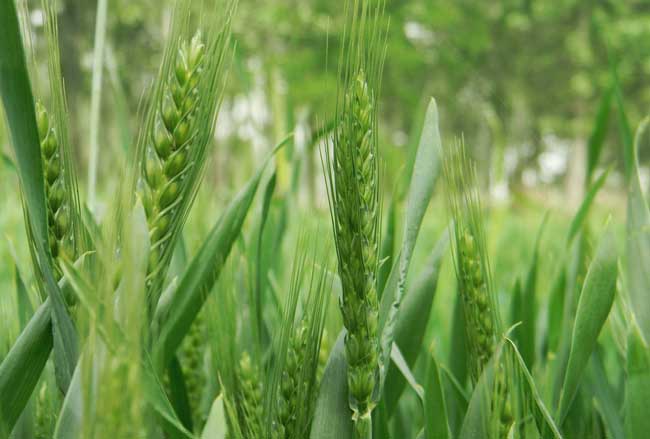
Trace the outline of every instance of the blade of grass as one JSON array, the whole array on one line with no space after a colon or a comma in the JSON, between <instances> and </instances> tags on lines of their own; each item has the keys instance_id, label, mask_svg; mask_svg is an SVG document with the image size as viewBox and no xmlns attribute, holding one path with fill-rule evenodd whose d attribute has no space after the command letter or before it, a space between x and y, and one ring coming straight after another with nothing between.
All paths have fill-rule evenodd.
<instances>
[{"instance_id":1,"label":"blade of grass","mask_svg":"<svg viewBox=\"0 0 650 439\"><path fill-rule=\"evenodd\" d=\"M633 140L632 130L624 107L623 97L616 67L612 62L611 67L611 73L614 98L617 111L621 141L623 145L625 172L625 181L629 183L630 179L632 176L634 163Z\"/></svg>"},{"instance_id":2,"label":"blade of grass","mask_svg":"<svg viewBox=\"0 0 650 439\"><path fill-rule=\"evenodd\" d=\"M30 243L35 249L34 253L37 257L34 261L38 274L42 276L45 290L50 298L52 317L52 327L55 352L55 368L58 385L64 393L69 384L77 357L77 335L54 277L49 250L43 175L40 146L35 117L34 102L23 49L15 6L13 0L0 3L0 51L3 55L0 59L0 91L11 134L13 148L15 153L22 192L25 201L28 235L31 236Z\"/></svg>"},{"instance_id":3,"label":"blade of grass","mask_svg":"<svg viewBox=\"0 0 650 439\"><path fill-rule=\"evenodd\" d=\"M427 110L408 196L404 230L400 255L393 266L381 299L379 314L379 331L381 335L379 392L382 392L388 370L391 347L394 340L402 298L412 254L422 221L430 200L440 169L441 140L438 125L438 112L435 100L431 99Z\"/></svg>"},{"instance_id":4,"label":"blade of grass","mask_svg":"<svg viewBox=\"0 0 650 439\"><path fill-rule=\"evenodd\" d=\"M591 184L592 177L599 160L604 145L611 113L612 100L614 93L613 87L609 87L604 93L601 98L594 122L593 129L588 141L587 160L586 187Z\"/></svg>"},{"instance_id":5,"label":"blade of grass","mask_svg":"<svg viewBox=\"0 0 650 439\"><path fill-rule=\"evenodd\" d=\"M214 401L212 405L204 428L201 435L201 439L225 439L227 436L227 426L226 415L224 406L223 395L219 395Z\"/></svg>"},{"instance_id":6,"label":"blade of grass","mask_svg":"<svg viewBox=\"0 0 650 439\"><path fill-rule=\"evenodd\" d=\"M448 425L448 420L446 404L439 370L437 362L433 354L429 353L427 356L426 376L424 388L425 392L425 409L424 413L425 423L425 433L427 439L446 439L452 437Z\"/></svg>"},{"instance_id":7,"label":"blade of grass","mask_svg":"<svg viewBox=\"0 0 650 439\"><path fill-rule=\"evenodd\" d=\"M650 416L648 416L648 403L650 396L650 350L642 337L638 327L633 324L628 339L627 362L627 378L625 386L625 437L632 438L639 438L647 436L650 429Z\"/></svg>"},{"instance_id":8,"label":"blade of grass","mask_svg":"<svg viewBox=\"0 0 650 439\"><path fill-rule=\"evenodd\" d=\"M98 142L100 110L102 87L102 81L104 66L104 53L106 30L106 23L108 0L98 0L97 5L95 28L95 35L93 56L92 77L89 130L88 187L88 205L93 212L96 207L96 189L98 158L99 147Z\"/></svg>"},{"instance_id":9,"label":"blade of grass","mask_svg":"<svg viewBox=\"0 0 650 439\"><path fill-rule=\"evenodd\" d=\"M16 294L18 313L19 326L21 331L22 332L29 322L30 318L34 312L33 306L30 299L28 291L17 264L14 267L16 287Z\"/></svg>"},{"instance_id":10,"label":"blade of grass","mask_svg":"<svg viewBox=\"0 0 650 439\"><path fill-rule=\"evenodd\" d=\"M347 379L347 366L344 347L344 333L342 332L332 350L322 379L319 392L310 435L310 439L353 439L353 429L348 402Z\"/></svg>"},{"instance_id":11,"label":"blade of grass","mask_svg":"<svg viewBox=\"0 0 650 439\"><path fill-rule=\"evenodd\" d=\"M180 344L206 299L208 294L219 277L221 270L230 251L239 234L255 195L264 170L270 158L270 155L245 187L231 203L215 225L179 282L178 287L171 296L166 306L156 310L152 332L156 336L152 350L152 357L157 371L164 369ZM274 149L272 154L288 141L289 137Z\"/></svg>"},{"instance_id":12,"label":"blade of grass","mask_svg":"<svg viewBox=\"0 0 650 439\"><path fill-rule=\"evenodd\" d=\"M48 298L38 309L5 358L0 367L0 416L0 433L4 433L8 436L20 414L27 403L38 381L52 349L53 343L51 328L51 306Z\"/></svg>"},{"instance_id":13,"label":"blade of grass","mask_svg":"<svg viewBox=\"0 0 650 439\"><path fill-rule=\"evenodd\" d=\"M383 232L380 253L380 264L377 277L377 289L379 293L379 298L381 301L381 293L382 293L391 270L395 256L396 225L397 199L394 195L391 201L385 220L386 224Z\"/></svg>"},{"instance_id":14,"label":"blade of grass","mask_svg":"<svg viewBox=\"0 0 650 439\"><path fill-rule=\"evenodd\" d=\"M184 427L191 431L193 430L192 419L192 415L184 377L179 360L177 355L174 354L167 370L169 381L169 395L171 404L178 416L180 421Z\"/></svg>"},{"instance_id":15,"label":"blade of grass","mask_svg":"<svg viewBox=\"0 0 650 439\"><path fill-rule=\"evenodd\" d=\"M611 384L606 371L603 356L603 350L602 346L598 346L593 355L588 370L588 375L590 379L590 387L593 389L595 401L602 416L603 420L608 432L608 437L612 439L625 439L623 424L619 408L621 402L616 393L616 388Z\"/></svg>"},{"instance_id":16,"label":"blade of grass","mask_svg":"<svg viewBox=\"0 0 650 439\"><path fill-rule=\"evenodd\" d=\"M567 244L570 244L581 229L589 212L591 206L596 196L604 184L609 174L610 168L601 174L601 175L590 187L578 210L571 223L567 238Z\"/></svg>"},{"instance_id":17,"label":"blade of grass","mask_svg":"<svg viewBox=\"0 0 650 439\"><path fill-rule=\"evenodd\" d=\"M421 350L437 286L438 279L443 258L446 254L449 242L449 235L446 230L439 240L425 266L426 267L409 289L402 306L402 311L395 332L395 341L404 357L408 366L413 368ZM385 401L388 417L392 415L406 384L402 376L394 367L390 366L386 380L383 397Z\"/></svg>"},{"instance_id":18,"label":"blade of grass","mask_svg":"<svg viewBox=\"0 0 650 439\"><path fill-rule=\"evenodd\" d=\"M497 365L502 352L501 345L495 352L489 362L485 367L472 393L470 401L458 438L461 439L473 439L486 438L490 437L490 417L492 396L495 377L495 365Z\"/></svg>"},{"instance_id":19,"label":"blade of grass","mask_svg":"<svg viewBox=\"0 0 650 439\"><path fill-rule=\"evenodd\" d=\"M644 339L646 343L650 341L650 271L647 265L650 260L650 210L642 189L638 165L638 152L641 147L650 148L650 117L642 121L637 131L634 146L634 167L628 191L626 238L627 268L627 280L631 307Z\"/></svg>"},{"instance_id":20,"label":"blade of grass","mask_svg":"<svg viewBox=\"0 0 650 439\"><path fill-rule=\"evenodd\" d=\"M548 410L542 400L536 387L535 382L526 365L524 359L519 351L513 341L507 338L506 345L513 356L515 360L514 364L518 367L519 371L524 378L521 382L525 388L522 389L526 398L533 403L533 415L538 427L544 438L562 438L561 434Z\"/></svg>"},{"instance_id":21,"label":"blade of grass","mask_svg":"<svg viewBox=\"0 0 650 439\"><path fill-rule=\"evenodd\" d=\"M578 389L584 369L592 352L596 345L598 336L606 320L612 306L616 291L617 267L617 252L615 238L611 226L608 226L602 238L594 259L589 268L582 292L580 296L571 339L571 346L560 398L557 420L560 426L565 419Z\"/></svg>"},{"instance_id":22,"label":"blade of grass","mask_svg":"<svg viewBox=\"0 0 650 439\"><path fill-rule=\"evenodd\" d=\"M534 249L522 295L521 306L519 310L519 320L521 323L514 332L518 345L526 364L528 368L532 370L535 360L536 351L535 347L536 339L537 309L536 301L537 273L539 262L539 249L542 237L548 217L546 214L539 228L536 236Z\"/></svg>"},{"instance_id":23,"label":"blade of grass","mask_svg":"<svg viewBox=\"0 0 650 439\"><path fill-rule=\"evenodd\" d=\"M272 175L268 181L264 192L258 237L256 255L256 278L255 299L250 301L254 306L254 312L253 327L257 338L258 346L262 346L263 338L263 320L262 311L263 303L262 296L263 292L262 281L263 276L262 257L262 246L265 226L268 218L271 203L276 186L277 176L277 172L274 171Z\"/></svg>"}]
</instances>

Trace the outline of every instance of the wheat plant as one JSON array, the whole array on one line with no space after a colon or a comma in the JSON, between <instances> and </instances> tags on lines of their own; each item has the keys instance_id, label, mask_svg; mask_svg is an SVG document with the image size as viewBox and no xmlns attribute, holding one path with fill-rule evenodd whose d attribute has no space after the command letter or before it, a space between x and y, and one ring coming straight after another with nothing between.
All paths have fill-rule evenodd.
<instances>
[{"instance_id":1,"label":"wheat plant","mask_svg":"<svg viewBox=\"0 0 650 439\"><path fill-rule=\"evenodd\" d=\"M458 140L445 147L443 167L449 205L453 220L452 243L456 273L466 332L466 340L469 350L468 358L470 375L475 386L494 355L502 332L497 300L494 293L488 256L482 210L475 167L468 156L463 140ZM496 417L497 431L492 430L492 437L507 437L513 420L508 392L506 363L497 362L494 389L488 396Z\"/></svg>"},{"instance_id":2,"label":"wheat plant","mask_svg":"<svg viewBox=\"0 0 650 439\"><path fill-rule=\"evenodd\" d=\"M345 338L350 404L357 437L369 437L371 433L371 413L376 403L375 388L377 382L379 350L378 319L379 306L377 289L378 249L380 226L379 162L377 129L378 97L383 60L382 31L375 22L381 15L383 6L362 1L346 2L349 25L346 46L342 57L339 105L336 116L337 126L334 133L332 151L326 151L326 171L334 237L338 259L338 267L342 285L340 307L347 333Z\"/></svg>"}]
</instances>

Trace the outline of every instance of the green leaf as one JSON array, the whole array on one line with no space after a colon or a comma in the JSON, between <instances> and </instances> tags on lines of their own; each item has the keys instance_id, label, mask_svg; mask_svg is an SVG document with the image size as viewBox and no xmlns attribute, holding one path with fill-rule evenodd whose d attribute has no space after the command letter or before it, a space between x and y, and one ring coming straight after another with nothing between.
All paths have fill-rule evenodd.
<instances>
[{"instance_id":1,"label":"green leaf","mask_svg":"<svg viewBox=\"0 0 650 439\"><path fill-rule=\"evenodd\" d=\"M650 350L640 334L639 329L636 325L632 325L632 329L628 337L627 350L627 378L625 386L625 437L630 438L645 438L650 430L650 417L648 414L648 401L650 401Z\"/></svg>"},{"instance_id":2,"label":"green leaf","mask_svg":"<svg viewBox=\"0 0 650 439\"><path fill-rule=\"evenodd\" d=\"M10 157L4 153L1 153L1 160L6 168L14 172L18 171L14 163Z\"/></svg>"},{"instance_id":3,"label":"green leaf","mask_svg":"<svg viewBox=\"0 0 650 439\"><path fill-rule=\"evenodd\" d=\"M490 421L491 419L491 404L495 378L494 370L501 356L501 344L483 370L476 385L473 390L469 405L459 435L459 439L483 439L491 437Z\"/></svg>"},{"instance_id":4,"label":"green leaf","mask_svg":"<svg viewBox=\"0 0 650 439\"><path fill-rule=\"evenodd\" d=\"M467 360L467 350L466 331L462 304L460 294L455 294L455 299L453 311L453 315L450 344L456 348L450 350L449 367L453 376L459 383L464 384L467 380L468 375Z\"/></svg>"},{"instance_id":5,"label":"green leaf","mask_svg":"<svg viewBox=\"0 0 650 439\"><path fill-rule=\"evenodd\" d=\"M449 233L445 231L436 245L430 258L426 263L425 268L410 288L405 298L395 332L395 342L398 346L408 366L413 368L420 352L426 331L435 294L441 265L449 243ZM389 417L394 413L395 408L404 389L406 382L403 377L393 366L389 366L383 397Z\"/></svg>"},{"instance_id":6,"label":"green leaf","mask_svg":"<svg viewBox=\"0 0 650 439\"><path fill-rule=\"evenodd\" d=\"M590 382L590 387L594 394L594 399L608 432L608 438L615 439L625 439L625 435L620 410L620 405L622 398L618 397L617 386L612 386L606 372L604 363L602 346L598 346L591 358L590 366L587 371Z\"/></svg>"},{"instance_id":7,"label":"green leaf","mask_svg":"<svg viewBox=\"0 0 650 439\"><path fill-rule=\"evenodd\" d=\"M616 66L612 63L611 68L612 82L615 104L618 111L617 111L621 141L623 145L625 172L625 181L629 183L630 179L632 176L634 163L633 140L630 124L625 111L620 83L618 77Z\"/></svg>"},{"instance_id":8,"label":"green leaf","mask_svg":"<svg viewBox=\"0 0 650 439\"><path fill-rule=\"evenodd\" d=\"M392 344L391 358L392 362L397 368L406 381L418 397L423 407L424 407L424 390L421 385L419 385L404 357L399 348L396 344Z\"/></svg>"},{"instance_id":9,"label":"green leaf","mask_svg":"<svg viewBox=\"0 0 650 439\"><path fill-rule=\"evenodd\" d=\"M455 294L451 327L450 346L454 346L454 349L450 349L448 364L449 364L449 370L440 363L440 367L443 378L449 418L449 424L453 437L457 437L469 402L469 397L464 394L464 385L467 381L468 375L468 363L467 354L466 331L462 306L461 297L459 294Z\"/></svg>"},{"instance_id":10,"label":"green leaf","mask_svg":"<svg viewBox=\"0 0 650 439\"><path fill-rule=\"evenodd\" d=\"M521 293L521 301L515 322L522 322L514 331L515 339L527 367L532 370L534 365L536 352L535 345L536 340L537 306L536 301L537 271L539 263L539 249L545 225L549 216L545 214L536 236L534 249L524 288Z\"/></svg>"},{"instance_id":11,"label":"green leaf","mask_svg":"<svg viewBox=\"0 0 650 439\"><path fill-rule=\"evenodd\" d=\"M585 368L596 345L598 336L609 314L616 292L617 268L617 252L615 238L611 226L608 226L601 241L595 256L589 268L579 300L572 334L570 352L562 388L557 419L560 425L563 423L574 399Z\"/></svg>"},{"instance_id":12,"label":"green leaf","mask_svg":"<svg viewBox=\"0 0 650 439\"><path fill-rule=\"evenodd\" d=\"M253 327L258 346L262 346L262 335L264 322L263 319L263 302L262 297L263 291L262 280L265 274L261 272L267 268L263 264L262 260L263 242L264 232L270 209L270 207L276 185L277 177L277 173L275 170L269 179L265 188L257 242L256 255L256 287L254 291L255 295L250 302L253 309L252 316Z\"/></svg>"},{"instance_id":13,"label":"green leaf","mask_svg":"<svg viewBox=\"0 0 650 439\"><path fill-rule=\"evenodd\" d=\"M547 335L546 348L547 352L556 352L560 339L562 323L562 319L564 312L564 307L566 287L567 278L565 265L562 265L553 284L551 289L548 307Z\"/></svg>"},{"instance_id":14,"label":"green leaf","mask_svg":"<svg viewBox=\"0 0 650 439\"><path fill-rule=\"evenodd\" d=\"M176 415L172 406L165 394L164 388L154 371L153 366L150 362L146 361L143 365L143 372L142 376L144 391L144 397L147 403L156 413L162 421L163 429L172 437L180 437L190 439L195 438L182 424Z\"/></svg>"},{"instance_id":15,"label":"green leaf","mask_svg":"<svg viewBox=\"0 0 650 439\"><path fill-rule=\"evenodd\" d=\"M77 268L73 266L67 261L62 260L62 269L80 303L89 313L90 318L97 324L97 329L101 338L97 340L92 356L92 382L96 382L106 349L114 353L116 349L112 342L123 344L128 342L126 336L122 331L119 323L113 321L112 330L109 337L106 328L99 319L96 311L102 307L92 292L93 288L83 277ZM184 426L177 416L171 404L167 398L163 388L153 369L151 362L146 358L141 365L141 374L143 389L143 394L146 402L160 418L164 431L171 437L193 438L194 437ZM84 364L81 360L77 365L57 423L55 438L67 439L74 438L80 438L83 431L83 410L88 405L83 403L83 394L89 394L92 401L94 389L82 389L80 370Z\"/></svg>"},{"instance_id":16,"label":"green leaf","mask_svg":"<svg viewBox=\"0 0 650 439\"><path fill-rule=\"evenodd\" d=\"M634 146L634 155L635 159L634 170L630 183L627 208L627 240L626 245L627 267L627 278L631 307L645 341L650 342L650 270L647 266L650 262L650 211L642 190L638 166L638 152L641 147L650 148L650 117L642 121L637 131Z\"/></svg>"},{"instance_id":17,"label":"green leaf","mask_svg":"<svg viewBox=\"0 0 650 439\"><path fill-rule=\"evenodd\" d=\"M521 285L521 281L519 277L517 277L511 293L512 298L511 301L511 308L510 312L511 316L510 323L514 325L522 322L521 312L523 299L523 294ZM514 334L516 337L516 328Z\"/></svg>"},{"instance_id":18,"label":"green leaf","mask_svg":"<svg viewBox=\"0 0 650 439\"><path fill-rule=\"evenodd\" d=\"M348 404L347 377L347 367L344 344L344 331L342 331L337 340L329 357L321 383L312 424L310 438L315 439L353 439L353 427L351 419L351 411Z\"/></svg>"},{"instance_id":19,"label":"green leaf","mask_svg":"<svg viewBox=\"0 0 650 439\"><path fill-rule=\"evenodd\" d=\"M381 335L379 391L381 395L388 370L391 347L394 340L402 298L412 254L424 215L429 204L440 169L441 140L438 125L438 113L435 100L431 99L427 110L410 186L407 205L404 231L399 259L394 264L381 300L379 315L379 331Z\"/></svg>"},{"instance_id":20,"label":"green leaf","mask_svg":"<svg viewBox=\"0 0 650 439\"><path fill-rule=\"evenodd\" d=\"M214 401L212 405L204 428L201 435L201 439L226 439L228 431L227 428L226 414L224 404L223 395L219 395Z\"/></svg>"},{"instance_id":21,"label":"green leaf","mask_svg":"<svg viewBox=\"0 0 650 439\"><path fill-rule=\"evenodd\" d=\"M21 332L26 327L34 311L27 288L24 282L19 269L17 265L15 265L15 269L16 293L19 325Z\"/></svg>"},{"instance_id":22,"label":"green leaf","mask_svg":"<svg viewBox=\"0 0 650 439\"><path fill-rule=\"evenodd\" d=\"M53 347L52 326L52 312L50 299L47 297L32 316L0 366L0 395L4 395L0 400L0 434L6 427L10 431L29 399L37 383ZM67 297L75 294L65 277L60 282L60 288ZM81 264L83 257L76 263Z\"/></svg>"},{"instance_id":23,"label":"green leaf","mask_svg":"<svg viewBox=\"0 0 650 439\"><path fill-rule=\"evenodd\" d=\"M439 369L434 356L430 353L427 357L426 376L424 388L425 394L425 409L424 411L426 439L446 439L452 437L448 425L448 420L446 405Z\"/></svg>"},{"instance_id":24,"label":"green leaf","mask_svg":"<svg viewBox=\"0 0 650 439\"><path fill-rule=\"evenodd\" d=\"M515 359L514 364L518 369L519 375L525 378L519 382L523 385L523 392L525 399L532 403L533 416L540 432L544 438L560 438L562 437L550 414L542 400L537 389L533 378L528 369L522 356L516 346L511 340L506 338L506 346L509 347L509 351Z\"/></svg>"},{"instance_id":25,"label":"green leaf","mask_svg":"<svg viewBox=\"0 0 650 439\"><path fill-rule=\"evenodd\" d=\"M591 182L592 176L598 163L604 144L608 128L610 117L612 101L614 91L611 87L606 90L601 99L599 105L591 134L588 141L587 156L587 164L586 183L588 186Z\"/></svg>"},{"instance_id":26,"label":"green leaf","mask_svg":"<svg viewBox=\"0 0 650 439\"><path fill-rule=\"evenodd\" d=\"M386 411L385 401L381 400L374 409L372 419L372 434L374 439L381 439L390 437L389 418Z\"/></svg>"},{"instance_id":27,"label":"green leaf","mask_svg":"<svg viewBox=\"0 0 650 439\"><path fill-rule=\"evenodd\" d=\"M192 415L187 392L185 381L178 356L174 355L171 360L167 370L169 381L169 387L168 385L170 399L174 412L178 414L179 419L185 428L191 431L193 430L192 419Z\"/></svg>"},{"instance_id":28,"label":"green leaf","mask_svg":"<svg viewBox=\"0 0 650 439\"><path fill-rule=\"evenodd\" d=\"M27 226L29 235L37 257L34 261L38 273L43 277L45 289L51 300L53 342L55 350L55 370L59 386L64 392L69 384L77 357L77 338L74 326L65 307L61 293L54 279L49 251L43 173L40 146L36 124L34 104L14 1L0 2L0 89L17 162L18 173L27 212Z\"/></svg>"},{"instance_id":29,"label":"green leaf","mask_svg":"<svg viewBox=\"0 0 650 439\"><path fill-rule=\"evenodd\" d=\"M54 432L54 439L81 439L81 435L83 427L83 411L86 406L84 403L84 390L89 397L95 389L84 389L82 392L82 373L81 368L86 360L85 355L85 351L83 351L77 366L71 380L69 390L64 399L57 420ZM95 364L93 364L92 377L94 382L96 378Z\"/></svg>"},{"instance_id":30,"label":"green leaf","mask_svg":"<svg viewBox=\"0 0 650 439\"><path fill-rule=\"evenodd\" d=\"M188 331L220 274L226 259L239 234L253 200L264 169L268 162L268 158L246 186L230 204L222 216L217 222L180 280L178 286L168 301L162 302L163 306L156 309L153 332L159 336L155 339L152 355L156 370L162 370L168 363ZM286 140L274 150L274 152L283 144Z\"/></svg>"},{"instance_id":31,"label":"green leaf","mask_svg":"<svg viewBox=\"0 0 650 439\"><path fill-rule=\"evenodd\" d=\"M567 239L567 243L570 244L581 229L584 222L589 212L591 206L597 194L604 184L609 174L609 168L592 184L588 191L570 225Z\"/></svg>"},{"instance_id":32,"label":"green leaf","mask_svg":"<svg viewBox=\"0 0 650 439\"><path fill-rule=\"evenodd\" d=\"M380 292L380 300L392 267L395 256L396 226L397 207L398 201L395 195L391 200L387 214L385 218L386 223L384 233L383 231L380 253L380 264L377 276L377 291Z\"/></svg>"},{"instance_id":33,"label":"green leaf","mask_svg":"<svg viewBox=\"0 0 650 439\"><path fill-rule=\"evenodd\" d=\"M34 101L24 55L17 14L13 0L7 0L0 4L0 60L0 91L11 135L12 143L16 158L19 178L28 209L32 227L35 233L35 237L43 248L47 248L47 230L43 173L40 146L35 118Z\"/></svg>"},{"instance_id":34,"label":"green leaf","mask_svg":"<svg viewBox=\"0 0 650 439\"><path fill-rule=\"evenodd\" d=\"M29 399L38 381L52 349L53 343L51 328L51 310L49 298L38 309L16 341L0 366L0 425L0 432L8 435Z\"/></svg>"}]
</instances>

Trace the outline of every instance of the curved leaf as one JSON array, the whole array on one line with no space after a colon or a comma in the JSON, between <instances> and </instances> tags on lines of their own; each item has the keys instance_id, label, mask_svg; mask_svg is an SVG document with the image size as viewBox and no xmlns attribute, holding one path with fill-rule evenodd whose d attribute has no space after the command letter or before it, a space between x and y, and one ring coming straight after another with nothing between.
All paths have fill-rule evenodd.
<instances>
[{"instance_id":1,"label":"curved leaf","mask_svg":"<svg viewBox=\"0 0 650 439\"><path fill-rule=\"evenodd\" d=\"M49 298L38 308L0 366L0 425L0 432L8 435L29 399L46 363L53 345L51 326L51 308Z\"/></svg>"},{"instance_id":2,"label":"curved leaf","mask_svg":"<svg viewBox=\"0 0 650 439\"><path fill-rule=\"evenodd\" d=\"M201 439L224 439L228 436L226 414L224 404L223 395L219 395L214 401L212 405L204 428L201 435Z\"/></svg>"},{"instance_id":3,"label":"curved leaf","mask_svg":"<svg viewBox=\"0 0 650 439\"><path fill-rule=\"evenodd\" d=\"M310 436L311 439L353 439L353 428L348 400L347 381L347 363L345 358L344 337L344 330L339 336L329 357L321 383L316 405Z\"/></svg>"},{"instance_id":4,"label":"curved leaf","mask_svg":"<svg viewBox=\"0 0 650 439\"><path fill-rule=\"evenodd\" d=\"M625 387L625 437L632 438L639 438L646 437L650 429L650 416L648 416L648 402L650 399L650 350L643 340L638 328L636 325L632 325L632 330L629 335L628 339L627 360L627 379Z\"/></svg>"},{"instance_id":5,"label":"curved leaf","mask_svg":"<svg viewBox=\"0 0 650 439\"><path fill-rule=\"evenodd\" d=\"M381 395L388 370L392 344L394 340L398 316L412 254L424 215L429 204L440 169L441 140L438 125L438 113L435 99L431 99L425 117L425 121L421 136L409 191L402 244L399 258L393 266L382 295L379 314L379 331L381 335L379 391Z\"/></svg>"},{"instance_id":6,"label":"curved leaf","mask_svg":"<svg viewBox=\"0 0 650 439\"><path fill-rule=\"evenodd\" d=\"M167 300L162 302L163 306L157 308L154 323L153 333L157 335L152 352L152 356L156 370L164 369L180 344L217 280L227 257L240 232L256 192L269 157L245 187L231 203L211 231L179 282L178 286ZM273 150L274 154L289 138L288 138Z\"/></svg>"},{"instance_id":7,"label":"curved leaf","mask_svg":"<svg viewBox=\"0 0 650 439\"><path fill-rule=\"evenodd\" d=\"M425 411L424 411L426 439L448 439L451 435L448 424L448 419L443 389L440 374L437 363L433 355L429 354L427 358L426 377L424 391L425 389Z\"/></svg>"},{"instance_id":8,"label":"curved leaf","mask_svg":"<svg viewBox=\"0 0 650 439\"><path fill-rule=\"evenodd\" d=\"M395 342L398 346L408 366L413 368L421 350L436 290L441 265L449 243L448 228L437 243L430 258L426 263L425 268L406 295L396 327L395 334ZM391 416L407 383L402 376L391 364L387 374L383 397L387 408L387 414Z\"/></svg>"},{"instance_id":9,"label":"curved leaf","mask_svg":"<svg viewBox=\"0 0 650 439\"><path fill-rule=\"evenodd\" d=\"M50 299L51 304L53 341L55 350L55 370L59 386L64 392L69 384L77 358L77 335L53 275L49 249L42 161L35 116L34 104L14 1L8 0L0 3L0 78L0 91L11 134L13 148L15 153L19 178L26 208L27 232L35 252L34 264L38 277L43 279L44 287Z\"/></svg>"},{"instance_id":10,"label":"curved leaf","mask_svg":"<svg viewBox=\"0 0 650 439\"><path fill-rule=\"evenodd\" d=\"M638 152L641 147L650 148L650 118L646 118L640 125L637 131L634 146L635 161L634 170L630 183L627 210L627 240L626 244L627 262L627 279L632 311L646 343L650 341L650 270L647 266L650 262L650 211L642 190L638 166Z\"/></svg>"},{"instance_id":11,"label":"curved leaf","mask_svg":"<svg viewBox=\"0 0 650 439\"><path fill-rule=\"evenodd\" d=\"M589 268L579 300L572 334L570 351L562 388L557 419L560 425L563 423L574 399L585 368L592 352L596 345L598 336L608 316L615 296L617 275L617 252L615 238L610 226L608 226L600 243L594 259Z\"/></svg>"},{"instance_id":12,"label":"curved leaf","mask_svg":"<svg viewBox=\"0 0 650 439\"><path fill-rule=\"evenodd\" d=\"M609 174L609 168L591 185L576 214L572 220L568 234L567 241L570 244L581 229L592 204L597 194L604 184Z\"/></svg>"}]
</instances>

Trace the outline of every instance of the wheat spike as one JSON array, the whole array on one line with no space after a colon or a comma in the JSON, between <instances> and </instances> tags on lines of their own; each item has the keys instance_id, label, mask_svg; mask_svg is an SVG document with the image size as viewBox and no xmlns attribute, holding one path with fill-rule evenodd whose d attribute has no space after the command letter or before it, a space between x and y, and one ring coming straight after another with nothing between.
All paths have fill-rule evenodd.
<instances>
[{"instance_id":1,"label":"wheat spike","mask_svg":"<svg viewBox=\"0 0 650 439\"><path fill-rule=\"evenodd\" d=\"M263 406L262 401L262 385L259 374L258 368L254 365L250 356L246 351L241 356L237 373L240 391L239 399L240 403L242 430L249 437L253 439L262 437Z\"/></svg>"},{"instance_id":2,"label":"wheat spike","mask_svg":"<svg viewBox=\"0 0 650 439\"><path fill-rule=\"evenodd\" d=\"M72 232L69 201L66 193L62 153L56 130L47 111L41 102L37 101L35 107L42 156L47 208L48 236L50 251L54 261L54 270L57 281L63 276L57 258L64 255L72 257L73 236Z\"/></svg>"},{"instance_id":3,"label":"wheat spike","mask_svg":"<svg viewBox=\"0 0 650 439\"><path fill-rule=\"evenodd\" d=\"M468 360L472 382L476 384L495 351L501 327L498 311L498 306L491 282L491 271L486 248L484 227L475 166L469 162L463 141L458 141L445 149L443 170L453 219L453 238L454 262L465 323L469 353ZM497 425L499 429L498 437L505 437L512 423L512 416L507 385L505 366L497 363L497 367L492 404L493 412L498 414Z\"/></svg>"},{"instance_id":4,"label":"wheat spike","mask_svg":"<svg viewBox=\"0 0 650 439\"><path fill-rule=\"evenodd\" d=\"M195 112L200 100L197 87L202 70L203 57L205 49L199 32L190 42L181 44L175 62L174 69L167 82L158 106L157 116L145 158L145 183L143 199L149 225L151 244L149 259L147 282L157 275L161 267L161 254L171 235L171 226L181 194L187 181L185 175L192 165L189 159L192 140L196 134L195 119Z\"/></svg>"}]
</instances>

